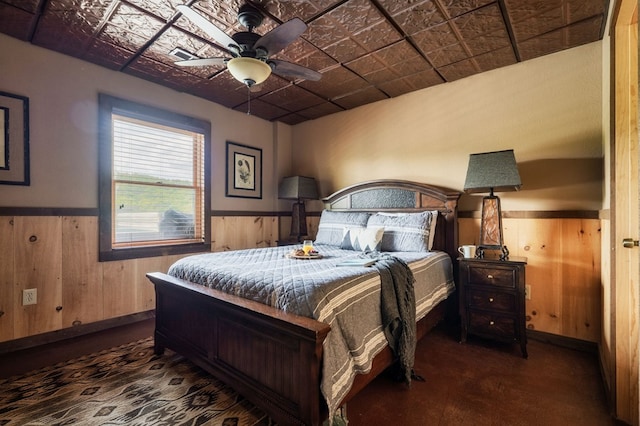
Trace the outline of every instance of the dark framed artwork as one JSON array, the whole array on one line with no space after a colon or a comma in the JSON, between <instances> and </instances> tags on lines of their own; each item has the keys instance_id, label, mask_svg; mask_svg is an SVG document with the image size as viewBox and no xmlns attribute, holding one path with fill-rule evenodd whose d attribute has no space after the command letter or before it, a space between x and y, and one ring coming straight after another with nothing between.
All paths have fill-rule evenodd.
<instances>
[{"instance_id":1,"label":"dark framed artwork","mask_svg":"<svg viewBox=\"0 0 640 426\"><path fill-rule=\"evenodd\" d=\"M29 101L27 97L0 91L0 184L21 185L30 185L29 154Z\"/></svg>"},{"instance_id":2,"label":"dark framed artwork","mask_svg":"<svg viewBox=\"0 0 640 426\"><path fill-rule=\"evenodd\" d=\"M254 198L262 198L262 149L227 141L226 148L226 196L231 197Z\"/></svg>"}]
</instances>

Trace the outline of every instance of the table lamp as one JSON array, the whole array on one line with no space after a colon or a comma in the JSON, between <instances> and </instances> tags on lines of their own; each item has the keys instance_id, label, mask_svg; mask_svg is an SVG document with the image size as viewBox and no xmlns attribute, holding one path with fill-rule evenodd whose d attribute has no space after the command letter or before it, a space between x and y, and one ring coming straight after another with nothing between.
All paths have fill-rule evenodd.
<instances>
[{"instance_id":1,"label":"table lamp","mask_svg":"<svg viewBox=\"0 0 640 426\"><path fill-rule=\"evenodd\" d=\"M301 237L307 235L306 214L304 200L317 199L319 198L316 182L314 178L301 176L294 176L290 177L285 177L280 184L278 193L280 199L291 199L296 200L292 208L292 213L290 237L295 237L297 242L301 242Z\"/></svg>"},{"instance_id":2,"label":"table lamp","mask_svg":"<svg viewBox=\"0 0 640 426\"><path fill-rule=\"evenodd\" d=\"M483 198L479 240L476 251L476 258L483 258L485 249L501 251L500 260L508 260L509 252L503 241L500 200L498 196L494 195L494 192L513 191L520 190L521 182L513 150L508 150L474 154L470 155L464 191L468 193L489 192L489 195Z\"/></svg>"}]
</instances>

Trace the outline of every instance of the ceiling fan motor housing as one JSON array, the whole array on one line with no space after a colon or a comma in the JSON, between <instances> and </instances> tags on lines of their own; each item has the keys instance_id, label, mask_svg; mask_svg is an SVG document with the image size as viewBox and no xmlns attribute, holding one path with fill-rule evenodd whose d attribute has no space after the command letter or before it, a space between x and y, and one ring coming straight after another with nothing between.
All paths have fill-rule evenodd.
<instances>
[{"instance_id":1,"label":"ceiling fan motor housing","mask_svg":"<svg viewBox=\"0 0 640 426\"><path fill-rule=\"evenodd\" d=\"M255 57L259 56L254 48L255 44L261 37L260 35L252 32L239 32L232 35L232 39L240 46L240 50L239 54L243 57ZM261 52L262 56L266 56L268 52Z\"/></svg>"},{"instance_id":2,"label":"ceiling fan motor housing","mask_svg":"<svg viewBox=\"0 0 640 426\"><path fill-rule=\"evenodd\" d=\"M259 10L249 4L245 4L241 6L238 12L238 21L251 32L255 28L261 25L263 19L263 15Z\"/></svg>"}]
</instances>

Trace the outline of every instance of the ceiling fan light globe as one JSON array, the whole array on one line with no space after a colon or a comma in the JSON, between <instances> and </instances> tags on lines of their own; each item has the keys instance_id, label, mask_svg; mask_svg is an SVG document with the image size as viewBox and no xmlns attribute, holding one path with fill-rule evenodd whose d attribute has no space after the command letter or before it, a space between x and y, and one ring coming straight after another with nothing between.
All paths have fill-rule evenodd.
<instances>
[{"instance_id":1,"label":"ceiling fan light globe","mask_svg":"<svg viewBox=\"0 0 640 426\"><path fill-rule=\"evenodd\" d=\"M265 81L271 73L272 69L267 63L253 58L245 57L239 57L228 60L227 67L235 79L250 87L255 84L259 84Z\"/></svg>"}]
</instances>

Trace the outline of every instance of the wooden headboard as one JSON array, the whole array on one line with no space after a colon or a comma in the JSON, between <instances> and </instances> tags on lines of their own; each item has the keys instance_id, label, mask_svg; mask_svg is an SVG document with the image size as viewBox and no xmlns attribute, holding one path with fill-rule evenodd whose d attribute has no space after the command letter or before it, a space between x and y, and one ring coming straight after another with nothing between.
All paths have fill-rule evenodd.
<instances>
[{"instance_id":1,"label":"wooden headboard","mask_svg":"<svg viewBox=\"0 0 640 426\"><path fill-rule=\"evenodd\" d=\"M454 259L458 256L458 238L457 205L461 193L453 190L415 182L400 180L372 180L344 188L323 199L326 209L338 211L389 212L418 212L428 210L439 210L433 249L445 251Z\"/></svg>"}]
</instances>

